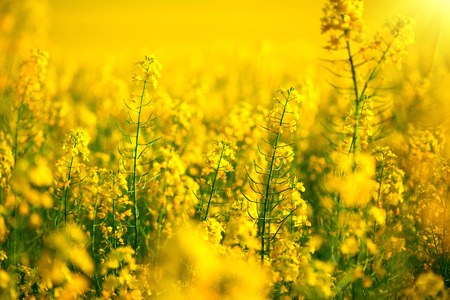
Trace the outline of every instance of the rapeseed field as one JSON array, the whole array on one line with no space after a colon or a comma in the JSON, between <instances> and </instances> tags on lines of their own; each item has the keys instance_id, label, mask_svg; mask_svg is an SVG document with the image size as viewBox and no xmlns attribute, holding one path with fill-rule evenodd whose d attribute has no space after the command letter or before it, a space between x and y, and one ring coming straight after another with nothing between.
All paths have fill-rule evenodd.
<instances>
[{"instance_id":1,"label":"rapeseed field","mask_svg":"<svg viewBox=\"0 0 450 300\"><path fill-rule=\"evenodd\" d=\"M0 299L447 299L450 295L450 149L446 143L450 128L450 57L448 51L450 1L445 0L379 1L362 0L206 1L138 1L130 3L111 1L2 0L0 10Z\"/></svg>"}]
</instances>

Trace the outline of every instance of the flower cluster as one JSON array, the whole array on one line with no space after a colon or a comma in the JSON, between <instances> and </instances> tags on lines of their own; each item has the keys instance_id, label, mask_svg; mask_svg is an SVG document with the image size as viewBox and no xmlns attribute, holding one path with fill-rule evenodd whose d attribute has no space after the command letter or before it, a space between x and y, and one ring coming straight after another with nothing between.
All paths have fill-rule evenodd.
<instances>
[{"instance_id":1,"label":"flower cluster","mask_svg":"<svg viewBox=\"0 0 450 300\"><path fill-rule=\"evenodd\" d=\"M128 189L128 183L123 173L105 169L98 170L99 176L97 184L98 188L94 197L98 200L89 207L90 219L94 221L94 226L98 227L102 234L103 241L101 251L102 253L106 249L116 247L125 243L124 236L127 231L126 223L132 215L130 206L131 202L126 192Z\"/></svg>"},{"instance_id":2,"label":"flower cluster","mask_svg":"<svg viewBox=\"0 0 450 300\"><path fill-rule=\"evenodd\" d=\"M280 89L276 92L280 95L274 99L275 104L265 117L268 123L268 130L274 133L278 133L282 134L286 128L292 133L297 130L297 122L300 117L300 113L298 104L301 102L302 97L295 89L292 88L288 89Z\"/></svg>"},{"instance_id":3,"label":"flower cluster","mask_svg":"<svg viewBox=\"0 0 450 300\"><path fill-rule=\"evenodd\" d=\"M38 105L34 103L41 100L44 96L42 92L42 87L47 73L47 69L49 54L46 52L38 49L34 49L29 59L23 62L21 69L20 79L17 85L17 95L16 109L20 109L20 106L25 105L29 105L31 106Z\"/></svg>"},{"instance_id":4,"label":"flower cluster","mask_svg":"<svg viewBox=\"0 0 450 300\"><path fill-rule=\"evenodd\" d=\"M387 147L377 147L372 151L378 165L376 174L379 185L376 199L378 205L382 204L395 207L404 201L404 193L405 189L403 184L405 173L397 165L397 156Z\"/></svg>"},{"instance_id":5,"label":"flower cluster","mask_svg":"<svg viewBox=\"0 0 450 300\"><path fill-rule=\"evenodd\" d=\"M206 168L203 168L202 175L207 175L214 172L217 172L216 178L226 181L226 173L232 172L234 170L233 166L231 162L235 160L235 152L237 148L234 143L230 140L225 138L214 141L214 149L206 154L205 160Z\"/></svg>"},{"instance_id":6,"label":"flower cluster","mask_svg":"<svg viewBox=\"0 0 450 300\"><path fill-rule=\"evenodd\" d=\"M152 55L146 55L144 60L137 63L137 64L140 69L142 73L141 75L136 75L136 74L132 76L132 81L136 83L144 82L148 82L156 89L158 82L158 80L161 76L160 71L162 67L158 60Z\"/></svg>"},{"instance_id":7,"label":"flower cluster","mask_svg":"<svg viewBox=\"0 0 450 300\"><path fill-rule=\"evenodd\" d=\"M13 129L14 127L13 143L12 147L14 152L14 160L17 164L17 159L31 149L35 152L40 149L45 139L43 129L44 122L48 119L45 109L47 107L46 102L46 92L44 88L44 84L47 72L48 57L48 53L40 50L32 50L31 57L22 63L20 77L16 87L16 92L15 99L11 107L13 119L10 122ZM21 148L25 144L30 145L28 148Z\"/></svg>"},{"instance_id":8,"label":"flower cluster","mask_svg":"<svg viewBox=\"0 0 450 300\"><path fill-rule=\"evenodd\" d=\"M364 26L362 18L363 12L363 0L328 0L323 10L324 16L321 20L321 27L322 33L329 33L330 38L325 49L335 50L340 48L342 40L346 41L350 40L361 41L364 34Z\"/></svg>"},{"instance_id":9,"label":"flower cluster","mask_svg":"<svg viewBox=\"0 0 450 300\"><path fill-rule=\"evenodd\" d=\"M386 53L386 64L395 63L400 69L401 65L403 56L408 53L406 48L413 43L415 38L414 33L412 27L412 20L405 17L398 17L393 20L386 23L385 27L389 32L391 36L390 41L388 38L388 43ZM382 43L383 39L380 34L375 37L375 43L378 45ZM385 39L389 33L383 35Z\"/></svg>"},{"instance_id":10,"label":"flower cluster","mask_svg":"<svg viewBox=\"0 0 450 300\"><path fill-rule=\"evenodd\" d=\"M39 260L38 267L42 287L41 292L44 293L52 294L57 298L67 297L74 298L78 297L88 291L89 287L89 277L94 273L94 264L92 258L86 251L88 240L84 232L77 226L73 224L69 224L61 231L57 231L51 234L48 241L48 245L49 249L43 253Z\"/></svg>"},{"instance_id":11,"label":"flower cluster","mask_svg":"<svg viewBox=\"0 0 450 300\"><path fill-rule=\"evenodd\" d=\"M144 266L136 264L134 256L134 250L130 246L126 247L120 247L111 251L103 263L102 273L105 278L102 284L102 288L101 299L147 299L152 294L148 280L149 280L149 269Z\"/></svg>"},{"instance_id":12,"label":"flower cluster","mask_svg":"<svg viewBox=\"0 0 450 300\"><path fill-rule=\"evenodd\" d=\"M69 207L70 203L76 207L80 200L77 196L82 194L82 189L80 186L87 178L87 167L84 163L84 161L88 161L88 156L90 152L88 146L90 138L87 132L81 129L75 129L77 130L72 130L66 134L62 148L64 152L63 156L54 163L57 169L58 177L54 180L54 185L52 189L55 196L61 203L61 210L59 213L63 215L65 223L67 222L67 218L71 213ZM80 160L80 155L82 159Z\"/></svg>"},{"instance_id":13,"label":"flower cluster","mask_svg":"<svg viewBox=\"0 0 450 300\"><path fill-rule=\"evenodd\" d=\"M73 129L67 133L63 142L62 150L65 150L65 158L73 158L79 155L81 155L84 161L88 161L88 157L90 152L88 148L88 145L90 141L90 136L85 130L81 129Z\"/></svg>"},{"instance_id":14,"label":"flower cluster","mask_svg":"<svg viewBox=\"0 0 450 300\"><path fill-rule=\"evenodd\" d=\"M7 189L8 189L8 186L11 175L11 171L14 166L14 158L11 147L8 144L6 140L5 136L3 132L0 132L0 141L1 139L0 146L0 190Z\"/></svg>"}]
</instances>

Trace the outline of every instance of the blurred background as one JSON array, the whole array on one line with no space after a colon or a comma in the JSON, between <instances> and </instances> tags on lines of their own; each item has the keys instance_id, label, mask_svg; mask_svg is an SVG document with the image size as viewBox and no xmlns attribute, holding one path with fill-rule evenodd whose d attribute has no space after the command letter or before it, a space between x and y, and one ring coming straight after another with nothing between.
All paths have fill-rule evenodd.
<instances>
[{"instance_id":1,"label":"blurred background","mask_svg":"<svg viewBox=\"0 0 450 300\"><path fill-rule=\"evenodd\" d=\"M75 1L66 1L50 0L48 4L49 14L49 45L56 50L81 54L96 52L102 53L138 51L145 49L158 49L169 46L174 52L183 53L187 47L198 46L207 49L211 43L232 43L246 45L263 41L274 44L301 41L308 47L320 48L320 19L325 0L290 0L272 1L268 0L226 1L213 1L195 0L188 1L172 0L154 0L150 1L140 0L128 2L100 0L94 1L83 0ZM427 51L439 50L443 54L450 38L448 18L444 18L449 12L448 0L370 0L365 2L366 18L369 30L376 31L388 19L401 13L414 19L416 23L417 46Z\"/></svg>"},{"instance_id":2,"label":"blurred background","mask_svg":"<svg viewBox=\"0 0 450 300\"><path fill-rule=\"evenodd\" d=\"M0 29L3 36L20 31L30 37L29 46L47 49L53 56L84 60L93 58L100 59L127 56L139 57L143 53L153 53L163 60L175 56L184 56L192 51L215 51L212 49L263 46L268 51L280 51L289 45L290 56L305 55L319 51L324 43L320 33L320 19L325 0L282 0L278 1L260 0L237 1L197 0L186 1L176 0L137 0L128 2L105 0L89 1L91 0L63 1L56 0L12 1L4 0L0 6ZM365 5L366 19L369 31L376 32L387 19L399 14L409 16L415 20L416 43L411 50L412 54L419 53L428 59L422 62L429 68L436 56L444 56L450 40L449 18L445 18L450 12L450 0L366 0Z\"/></svg>"}]
</instances>

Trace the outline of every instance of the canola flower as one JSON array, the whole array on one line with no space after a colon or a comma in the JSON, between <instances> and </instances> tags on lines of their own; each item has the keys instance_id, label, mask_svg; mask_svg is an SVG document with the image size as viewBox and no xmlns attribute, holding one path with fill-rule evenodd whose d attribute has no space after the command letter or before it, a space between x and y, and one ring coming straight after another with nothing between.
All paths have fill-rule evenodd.
<instances>
[{"instance_id":1,"label":"canola flower","mask_svg":"<svg viewBox=\"0 0 450 300\"><path fill-rule=\"evenodd\" d=\"M80 129L76 130L72 130L66 134L62 148L65 153L63 157L58 160L55 164L60 174L60 179L55 182L54 193L57 199L60 200L60 210L59 214L64 216L64 224L67 224L67 219L70 213L69 209L70 201L75 203L75 199L70 199L71 188L76 185L80 185L87 178L85 161L88 161L88 156L90 152L88 148L88 145L90 138L86 131ZM80 163L79 156L83 159Z\"/></svg>"},{"instance_id":2,"label":"canola flower","mask_svg":"<svg viewBox=\"0 0 450 300\"><path fill-rule=\"evenodd\" d=\"M151 84L155 90L157 86L158 78L161 76L159 72L161 66L157 59L153 56L145 56L144 60L137 63L140 74L134 74L131 81L140 87L140 91L130 93L130 103L125 102L126 108L128 109L127 114L126 121L131 128L132 133L127 133L119 128L123 135L125 140L124 145L120 153L122 157L122 166L130 177L130 187L128 191L130 193L133 204L134 250L138 252L139 242L139 224L138 192L147 181L146 176L148 173L142 172L144 167L150 163L143 161L157 139L147 142L144 136L145 129L154 127L157 119L151 110L152 98L149 98L148 90Z\"/></svg>"},{"instance_id":3,"label":"canola flower","mask_svg":"<svg viewBox=\"0 0 450 300\"><path fill-rule=\"evenodd\" d=\"M326 33L330 35L330 38L327 44L326 48L332 50L338 50L342 45L342 43L351 40L360 42L364 35L363 8L363 0L328 0L323 10L324 16L321 20L321 27L322 33Z\"/></svg>"},{"instance_id":4,"label":"canola flower","mask_svg":"<svg viewBox=\"0 0 450 300\"><path fill-rule=\"evenodd\" d=\"M31 139L37 148L41 146L43 138L43 133L41 128L36 128L34 118L45 118L44 112L42 108L45 107L45 97L44 84L47 71L47 67L49 55L47 52L35 49L29 59L24 61L21 67L21 74L16 89L16 99L13 105L13 114L16 115L14 128L13 141L12 147L14 152L14 164L16 164L21 152L19 148L20 144L30 144L26 139Z\"/></svg>"},{"instance_id":5,"label":"canola flower","mask_svg":"<svg viewBox=\"0 0 450 300\"><path fill-rule=\"evenodd\" d=\"M202 174L207 175L213 172L213 175L210 180L208 180L207 184L210 188L209 195L206 200L206 210L204 214L205 221L207 221L209 217L212 200L216 193L217 187L217 183L219 180L226 183L227 177L226 173L234 171L233 167L229 161L235 160L235 151L236 147L233 142L227 139L226 139L216 141L215 145L215 149L207 153L205 160L206 168L202 172ZM201 219L203 215L203 204L204 199L202 198L200 201L199 215Z\"/></svg>"}]
</instances>

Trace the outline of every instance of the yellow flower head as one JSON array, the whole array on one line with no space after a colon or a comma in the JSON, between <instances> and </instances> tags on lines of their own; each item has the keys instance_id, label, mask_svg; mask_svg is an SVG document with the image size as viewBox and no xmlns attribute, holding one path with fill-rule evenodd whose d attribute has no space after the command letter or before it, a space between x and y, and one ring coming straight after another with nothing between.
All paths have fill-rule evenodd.
<instances>
[{"instance_id":1,"label":"yellow flower head","mask_svg":"<svg viewBox=\"0 0 450 300\"><path fill-rule=\"evenodd\" d=\"M334 50L339 48L341 43L342 39L359 41L362 39L364 31L364 26L362 18L363 14L363 0L329 0L323 10L324 16L321 20L321 27L322 33L330 33L330 39L327 44L326 49Z\"/></svg>"},{"instance_id":2,"label":"yellow flower head","mask_svg":"<svg viewBox=\"0 0 450 300\"><path fill-rule=\"evenodd\" d=\"M132 81L138 84L141 82L150 82L156 90L158 80L161 76L160 71L162 67L158 60L156 59L154 55L146 55L143 61L138 62L137 64L141 71L142 75L136 75L136 74L132 76Z\"/></svg>"},{"instance_id":3,"label":"yellow flower head","mask_svg":"<svg viewBox=\"0 0 450 300\"><path fill-rule=\"evenodd\" d=\"M66 154L70 156L70 157L74 157L81 153L84 160L88 160L88 156L90 152L88 146L90 139L89 134L85 130L81 129L72 129L66 134L65 139L63 143L63 149L66 150Z\"/></svg>"}]
</instances>

